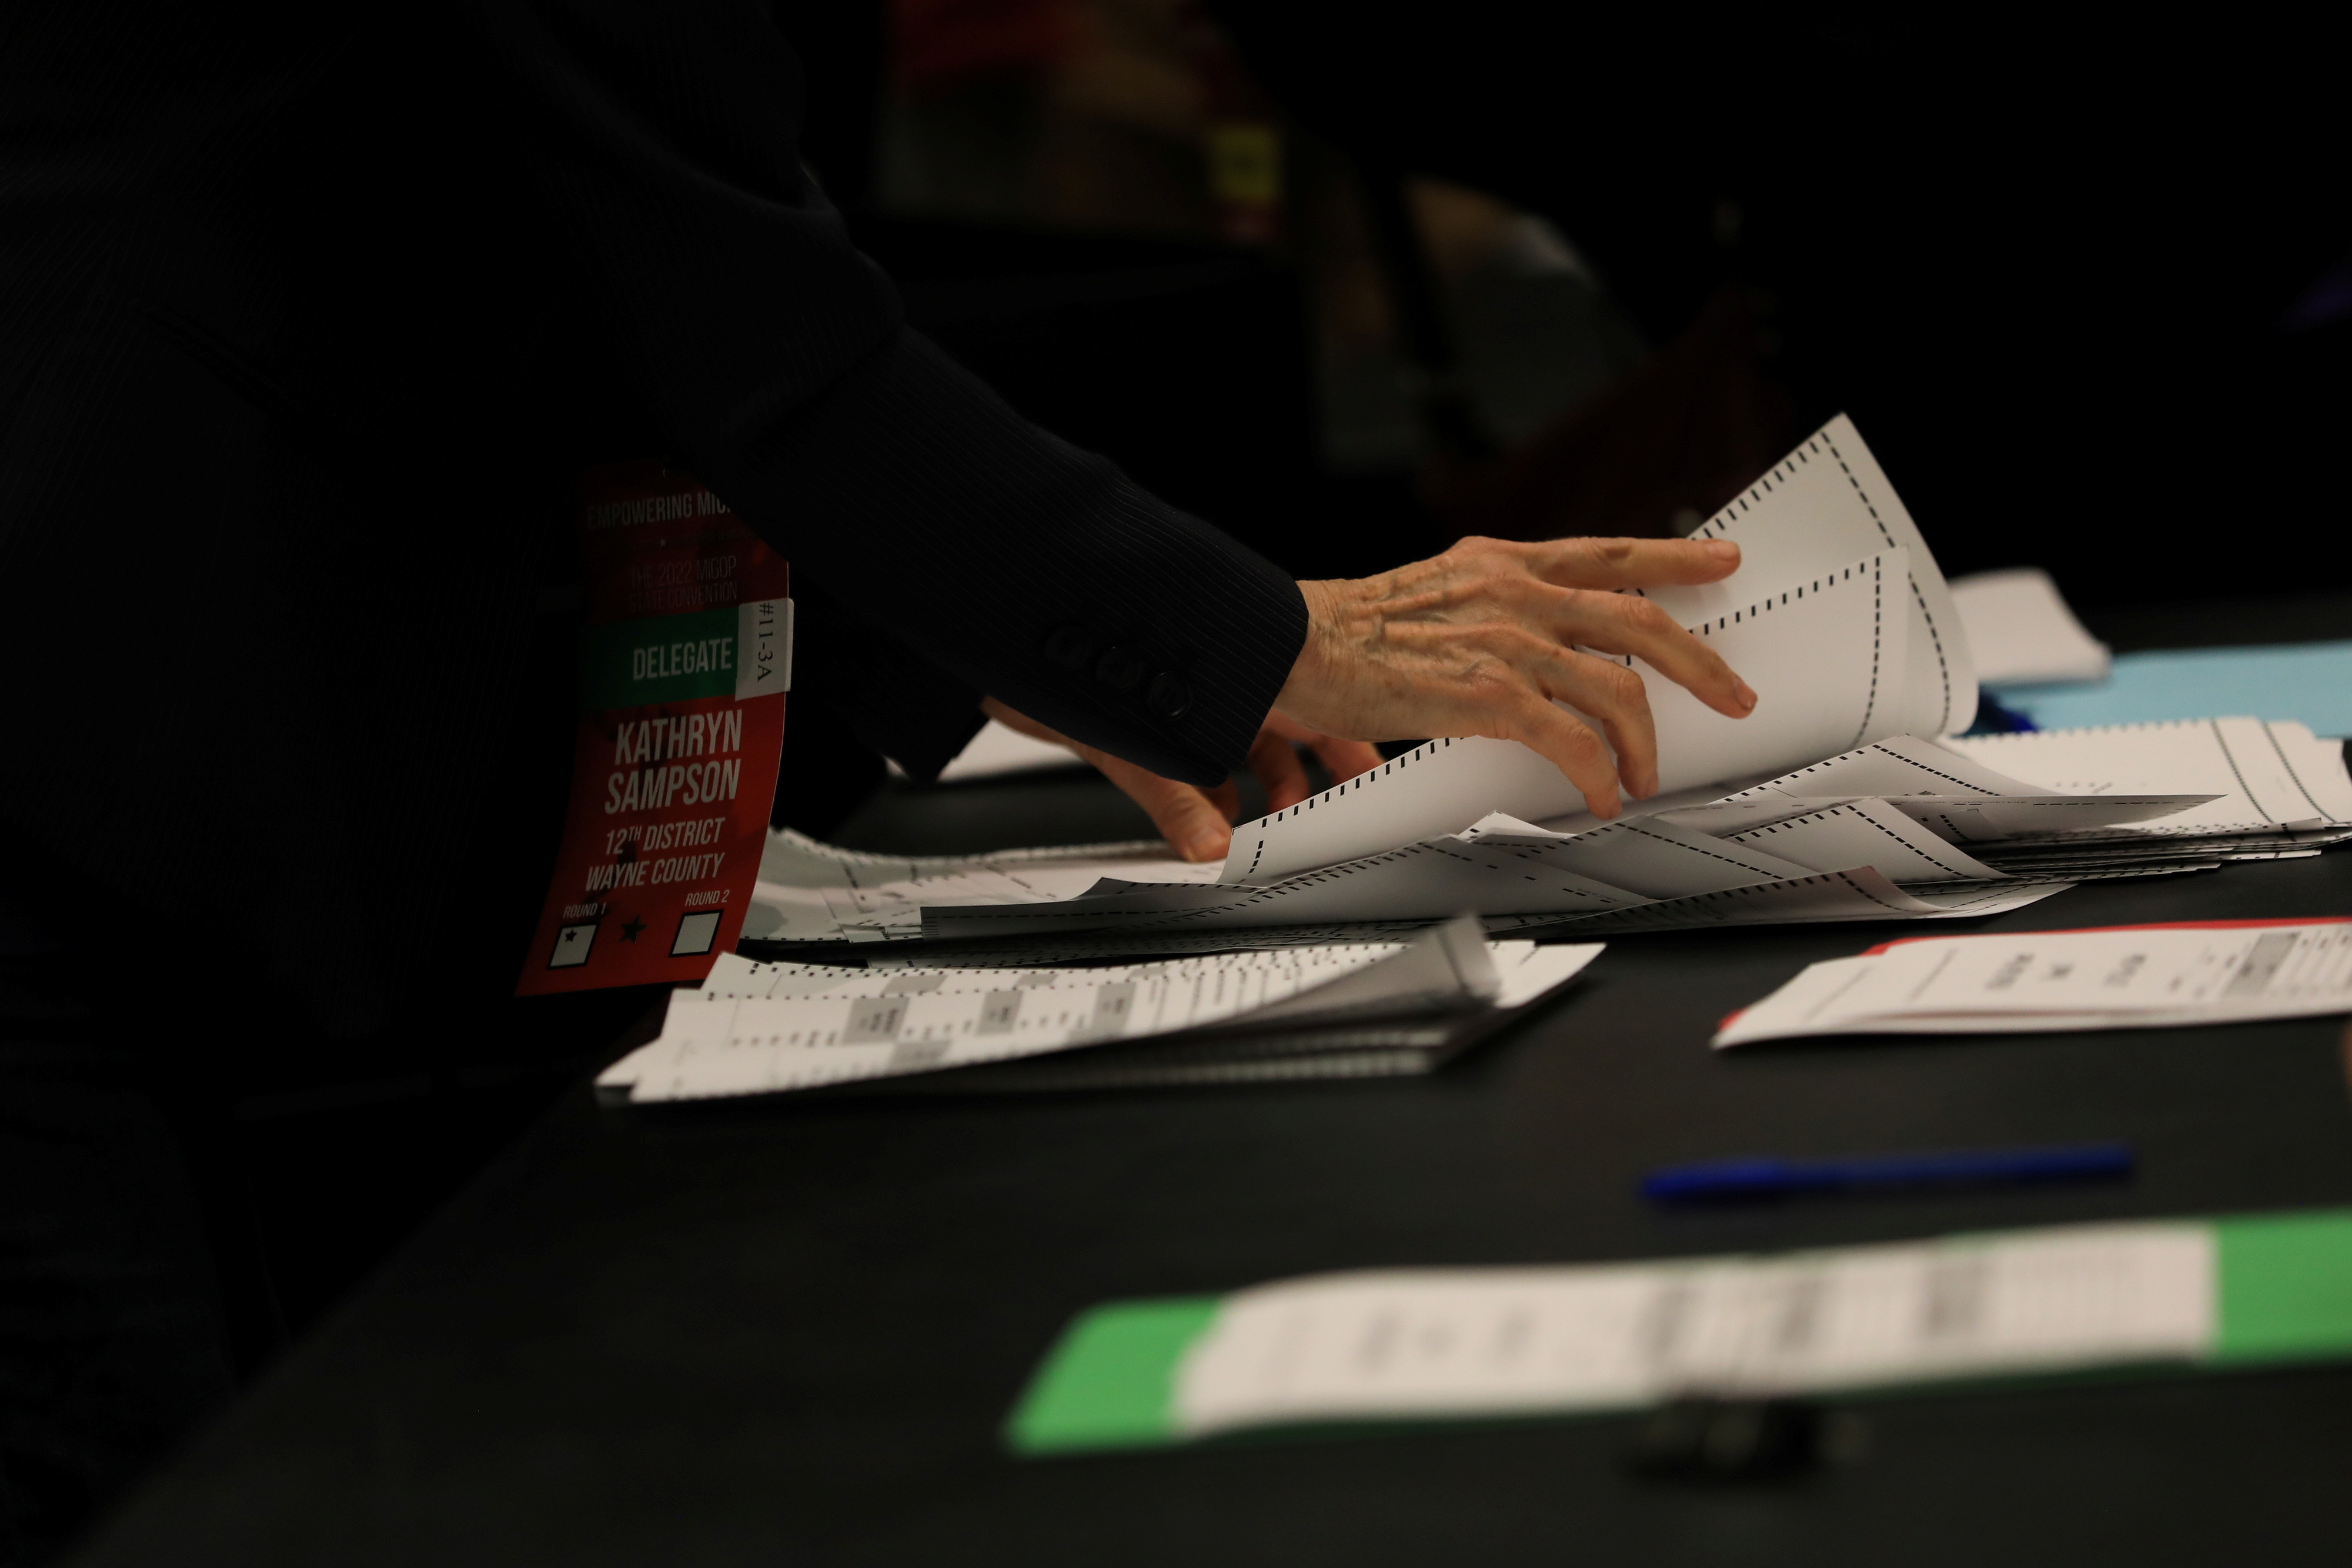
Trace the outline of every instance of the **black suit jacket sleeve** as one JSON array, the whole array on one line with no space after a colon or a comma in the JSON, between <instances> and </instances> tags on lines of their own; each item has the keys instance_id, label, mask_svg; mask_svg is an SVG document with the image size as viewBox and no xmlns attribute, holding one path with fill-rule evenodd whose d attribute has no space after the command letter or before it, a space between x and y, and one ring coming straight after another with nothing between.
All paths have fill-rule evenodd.
<instances>
[{"instance_id":1,"label":"black suit jacket sleeve","mask_svg":"<svg viewBox=\"0 0 2352 1568\"><path fill-rule=\"evenodd\" d=\"M968 690L988 693L1071 735L1172 777L1210 784L1239 763L1304 641L1306 609L1293 581L1229 538L1142 492L1109 464L1037 430L901 321L895 291L855 247L797 160L800 68L764 10L752 0L655 6L625 0L492 1L481 11L496 68L510 75L514 133L619 350L616 356L676 453L841 604L890 632ZM918 736L894 749L929 751Z\"/></svg>"},{"instance_id":2,"label":"black suit jacket sleeve","mask_svg":"<svg viewBox=\"0 0 2352 1568\"><path fill-rule=\"evenodd\" d=\"M840 603L817 579L803 573L794 583L796 649L793 678L793 736L788 736L786 774L791 775L797 732L811 703L827 707L837 728L919 779L931 781L956 756L985 722L979 705L982 694L922 657L892 632Z\"/></svg>"}]
</instances>

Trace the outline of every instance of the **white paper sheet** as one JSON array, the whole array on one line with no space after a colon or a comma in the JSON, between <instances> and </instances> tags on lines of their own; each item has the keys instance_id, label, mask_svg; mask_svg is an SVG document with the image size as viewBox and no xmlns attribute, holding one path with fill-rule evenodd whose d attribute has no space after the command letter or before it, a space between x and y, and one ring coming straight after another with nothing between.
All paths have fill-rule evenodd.
<instances>
[{"instance_id":1,"label":"white paper sheet","mask_svg":"<svg viewBox=\"0 0 2352 1568\"><path fill-rule=\"evenodd\" d=\"M1836 923L1895 919L1915 920L1973 917L2005 913L2067 890L2072 881L2011 878L1993 884L1963 884L1948 889L1899 888L1868 865L1651 904L1578 919L1569 929L1611 935L1760 924Z\"/></svg>"},{"instance_id":2,"label":"white paper sheet","mask_svg":"<svg viewBox=\"0 0 2352 1568\"><path fill-rule=\"evenodd\" d=\"M876 998L966 988L999 988L1009 984L1035 987L1078 981L1094 984L1163 978L1199 980L1258 972L1285 975L1304 974L1328 979L1394 956L1407 946L1402 942L1318 946L1306 950L1253 952L1077 969L1045 968L1009 981L999 967L969 967L912 965L882 968L748 960L739 955L722 955L703 984L688 993L704 1000Z\"/></svg>"},{"instance_id":3,"label":"white paper sheet","mask_svg":"<svg viewBox=\"0 0 2352 1568\"><path fill-rule=\"evenodd\" d=\"M1745 597L1740 583L1797 583L1861 557L1894 549L1908 551L1909 604L1902 621L1907 653L1900 692L1878 734L1955 735L1972 724L1978 703L1978 678L1967 636L1947 585L1913 519L1851 421L1841 413L1689 537L1730 538L1743 549L1742 570L1723 583L1652 592L1678 619L1702 620L1727 613ZM1831 746L1814 751L1816 758L1845 747Z\"/></svg>"},{"instance_id":4,"label":"white paper sheet","mask_svg":"<svg viewBox=\"0 0 2352 1568\"><path fill-rule=\"evenodd\" d=\"M939 775L939 783L952 783L1057 768L1084 767L1080 759L1067 747L1032 737L990 718Z\"/></svg>"},{"instance_id":5,"label":"white paper sheet","mask_svg":"<svg viewBox=\"0 0 2352 1568\"><path fill-rule=\"evenodd\" d=\"M1049 905L1002 904L927 907L924 931L937 940L972 940L1111 929L1175 931L1278 927L1287 924L1435 918L1468 908L1486 915L1577 918L1666 900L1673 907L1617 922L1622 929L1660 929L1727 921L1939 918L2018 906L2062 890L2068 877L2027 872L2033 887L1968 890L1959 906L1927 896L1936 884L1999 883L2014 873L1959 844L2017 831L2141 821L2196 805L2204 796L2056 796L1934 741L1896 736L1749 786L1724 799L1604 824L1584 813L1536 825L1496 812L1455 833L1263 884L1144 886L1104 882L1087 897ZM1812 873L1874 868L1863 881L1815 883ZM1703 895L1739 888L1775 892L1708 902ZM1922 883L1909 894L1886 885L1897 882Z\"/></svg>"},{"instance_id":6,"label":"white paper sheet","mask_svg":"<svg viewBox=\"0 0 2352 1568\"><path fill-rule=\"evenodd\" d=\"M2200 794L2164 795L2029 796L2006 797L1930 795L1889 798L1885 803L1954 844L2000 844L2052 837L2077 836L2096 830L2173 818L2218 798Z\"/></svg>"},{"instance_id":7,"label":"white paper sheet","mask_svg":"<svg viewBox=\"0 0 2352 1568\"><path fill-rule=\"evenodd\" d=\"M1264 887L1113 888L1062 904L1017 907L939 906L925 910L925 933L937 940L992 939L1099 929L1150 929L1166 932L1258 929L1300 925L1441 919L1470 910L1481 915L1581 914L1640 904L1644 895L1595 881L1548 863L1538 852L1508 845L1488 845L1453 836L1311 872Z\"/></svg>"},{"instance_id":8,"label":"white paper sheet","mask_svg":"<svg viewBox=\"0 0 2352 1568\"><path fill-rule=\"evenodd\" d=\"M2170 1026L2352 1011L2352 919L2309 923L2004 934L1904 941L1868 955L1812 965L1778 991L1728 1020L1714 1042L1723 1048L1761 1040L1840 1033L2026 1031Z\"/></svg>"},{"instance_id":9,"label":"white paper sheet","mask_svg":"<svg viewBox=\"0 0 2352 1568\"><path fill-rule=\"evenodd\" d=\"M1175 860L1160 841L1011 851L952 857L894 857L841 849L787 830L770 833L742 933L744 939L770 941L883 941L919 937L923 904L1027 903L1074 897L1108 875L1170 884L1214 881L1220 868Z\"/></svg>"},{"instance_id":10,"label":"white paper sheet","mask_svg":"<svg viewBox=\"0 0 2352 1568\"><path fill-rule=\"evenodd\" d=\"M1147 959L1248 951L1273 951L1308 946L1405 942L1427 929L1427 920L1330 922L1312 925L1171 931L1151 928L1097 930L1052 934L1035 939L942 947L933 944L892 946L872 951L867 961L876 968L917 967L944 962L950 954L957 965L987 967L1016 967ZM1551 916L1487 916L1481 921L1490 934L1499 936L1550 921Z\"/></svg>"},{"instance_id":11,"label":"white paper sheet","mask_svg":"<svg viewBox=\"0 0 2352 1568\"><path fill-rule=\"evenodd\" d=\"M853 971L838 980L803 973L753 973L740 964L720 976L718 991L673 993L660 1039L600 1074L600 1088L627 1088L632 1101L650 1102L760 1093L961 1066L1244 1021L1254 1027L1517 1005L1573 976L1600 947L1485 943L1474 921L1453 921L1380 952L1300 949L1138 966L1123 969ZM723 992L764 984L793 994L743 997Z\"/></svg>"},{"instance_id":12,"label":"white paper sheet","mask_svg":"<svg viewBox=\"0 0 2352 1568\"><path fill-rule=\"evenodd\" d=\"M2196 1358L2207 1351L2219 1322L2212 1233L2202 1225L2149 1224L2059 1228L2009 1236L1842 1249L1777 1258L1590 1267L1366 1271L1284 1281L1234 1294L1179 1366L1172 1411L1187 1436L1268 1424L1623 1408L1681 1396L1757 1396Z\"/></svg>"},{"instance_id":13,"label":"white paper sheet","mask_svg":"<svg viewBox=\"0 0 2352 1568\"><path fill-rule=\"evenodd\" d=\"M1725 841L1776 853L1808 871L1823 872L1867 864L1893 882L1905 883L1999 880L2007 874L1972 857L1886 800L1863 799L1834 805L1726 837Z\"/></svg>"},{"instance_id":14,"label":"white paper sheet","mask_svg":"<svg viewBox=\"0 0 2352 1568\"><path fill-rule=\"evenodd\" d=\"M1788 796L1894 796L1953 793L1994 799L2063 792L2003 772L1952 740L1938 741L1901 734L1822 759L1726 798L1733 802L1774 794Z\"/></svg>"},{"instance_id":15,"label":"white paper sheet","mask_svg":"<svg viewBox=\"0 0 2352 1568\"><path fill-rule=\"evenodd\" d=\"M1976 573L1949 582L1950 592L1975 659L1977 679L1987 685L2098 682L2107 678L2112 665L2111 651L2084 629L2048 573L2035 567Z\"/></svg>"},{"instance_id":16,"label":"white paper sheet","mask_svg":"<svg viewBox=\"0 0 2352 1568\"><path fill-rule=\"evenodd\" d=\"M721 954L700 988L682 988L678 994L700 1001L871 998L945 990L963 992L1158 980L1213 984L1260 971L1280 977L1333 978L1403 951L1406 942L1326 943L1285 949L1073 969L1043 967L1044 957L1007 954L1003 962L972 967L891 963L865 967L780 961L754 961L734 954ZM1540 952L1582 952L1583 948L1541 947L1530 940L1487 944L1503 988L1497 1005L1515 1006L1528 998L1528 981L1549 971L1542 963L1530 965L1530 956ZM670 1043L656 1039L602 1071L596 1081L600 1089L624 1088L635 1083L646 1065L666 1054Z\"/></svg>"},{"instance_id":17,"label":"white paper sheet","mask_svg":"<svg viewBox=\"0 0 2352 1568\"><path fill-rule=\"evenodd\" d=\"M1515 850L1530 864L1564 871L1654 900L1675 898L1800 876L1814 869L1758 845L1735 843L1654 818L1622 821L1576 834L1562 834L1496 814L1476 823L1461 837L1475 848Z\"/></svg>"},{"instance_id":18,"label":"white paper sheet","mask_svg":"<svg viewBox=\"0 0 2352 1568\"><path fill-rule=\"evenodd\" d=\"M772 837L755 907L800 936L869 941L1034 939L1034 960L1369 939L1470 909L1490 918L1489 930L1606 914L1622 930L1754 921L1946 917L2015 906L2057 891L2075 879L2208 868L2229 857L2293 855L2352 834L2352 788L2338 747L2290 723L2227 720L1945 741L1895 736L1709 799L1709 789L1687 790L1610 825L1580 812L1535 823L1496 812L1460 831L1270 881L1223 883L1217 869L1169 861L1150 843L914 861L836 851L786 833ZM1821 883L1811 875L1865 869L1874 877ZM1418 767L1408 758L1388 766L1392 779ZM1422 758L1468 745L1424 747Z\"/></svg>"},{"instance_id":19,"label":"white paper sheet","mask_svg":"<svg viewBox=\"0 0 2352 1568\"><path fill-rule=\"evenodd\" d=\"M1813 869L1755 847L1731 843L1655 821L1621 822L1577 836L1560 835L1497 813L1465 832L1306 873L1266 886L1100 887L1088 896L1049 905L927 907L924 929L934 939L957 940L1042 935L1072 928L1148 925L1165 930L1265 926L1342 920L1435 919L1469 910L1481 915L1579 915L1803 874Z\"/></svg>"}]
</instances>

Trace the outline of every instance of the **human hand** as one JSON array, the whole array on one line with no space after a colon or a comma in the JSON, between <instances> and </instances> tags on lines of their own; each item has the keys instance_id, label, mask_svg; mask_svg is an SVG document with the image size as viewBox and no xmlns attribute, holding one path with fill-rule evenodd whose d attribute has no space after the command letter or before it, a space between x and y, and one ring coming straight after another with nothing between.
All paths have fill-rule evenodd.
<instances>
[{"instance_id":1,"label":"human hand","mask_svg":"<svg viewBox=\"0 0 2352 1568\"><path fill-rule=\"evenodd\" d=\"M1657 789L1655 737L1642 679L1627 666L1576 651L1578 646L1639 657L1728 717L1745 717L1757 696L1708 645L1679 626L1651 600L1617 590L1706 583L1727 577L1739 565L1739 549L1730 542L1580 538L1530 544L1469 537L1437 557L1368 579L1300 582L1310 616L1306 643L1276 703L1276 711L1314 730L1367 740L1476 735L1519 741L1550 759L1578 787L1596 817L1618 815L1621 789L1639 799ZM1578 714L1599 721L1604 741Z\"/></svg>"},{"instance_id":2,"label":"human hand","mask_svg":"<svg viewBox=\"0 0 2352 1568\"><path fill-rule=\"evenodd\" d=\"M1232 824L1239 813L1239 790L1231 779L1211 790L1166 778L1060 734L991 697L981 704L987 715L1025 735L1066 747L1093 766L1143 808L1181 858L1198 862L1223 857L1231 844ZM1382 759L1376 748L1361 741L1336 739L1276 713L1269 715L1248 755L1247 766L1267 793L1267 811L1282 810L1314 793L1295 747L1303 744L1312 749L1337 782L1377 767Z\"/></svg>"}]
</instances>

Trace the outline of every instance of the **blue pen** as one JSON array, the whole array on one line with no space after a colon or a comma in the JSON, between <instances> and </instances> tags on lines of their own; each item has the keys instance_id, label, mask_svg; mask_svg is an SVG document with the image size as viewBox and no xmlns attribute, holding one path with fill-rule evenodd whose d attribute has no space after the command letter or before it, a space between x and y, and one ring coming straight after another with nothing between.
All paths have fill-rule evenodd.
<instances>
[{"instance_id":1,"label":"blue pen","mask_svg":"<svg viewBox=\"0 0 2352 1568\"><path fill-rule=\"evenodd\" d=\"M1903 1154L1823 1160L1736 1159L1664 1168L1643 1181L1642 1194L1654 1201L1670 1204L1751 1200L1860 1190L2116 1179L2129 1176L2135 1166L2132 1150L2121 1142L1989 1150Z\"/></svg>"},{"instance_id":2,"label":"blue pen","mask_svg":"<svg viewBox=\"0 0 2352 1568\"><path fill-rule=\"evenodd\" d=\"M1968 734L1974 735L2036 732L2041 727L2026 714L2004 705L1989 693L1979 690L1979 705Z\"/></svg>"}]
</instances>

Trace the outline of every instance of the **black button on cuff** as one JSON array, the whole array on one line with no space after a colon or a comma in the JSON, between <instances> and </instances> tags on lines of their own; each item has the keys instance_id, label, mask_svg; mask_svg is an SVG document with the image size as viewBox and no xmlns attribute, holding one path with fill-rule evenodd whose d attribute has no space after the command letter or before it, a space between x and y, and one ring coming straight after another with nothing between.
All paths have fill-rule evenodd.
<instances>
[{"instance_id":1,"label":"black button on cuff","mask_svg":"<svg viewBox=\"0 0 2352 1568\"><path fill-rule=\"evenodd\" d=\"M1082 672L1094 659L1098 643L1093 634L1084 626L1073 623L1062 626L1049 634L1045 645L1045 658L1055 666L1071 674Z\"/></svg>"},{"instance_id":2,"label":"black button on cuff","mask_svg":"<svg viewBox=\"0 0 2352 1568\"><path fill-rule=\"evenodd\" d=\"M1122 693L1131 691L1143 680L1146 671L1143 662L1130 651L1121 646L1113 646L1104 651L1096 668L1097 680L1111 690Z\"/></svg>"},{"instance_id":3,"label":"black button on cuff","mask_svg":"<svg viewBox=\"0 0 2352 1568\"><path fill-rule=\"evenodd\" d=\"M1193 697L1188 683L1172 672L1161 672L1154 677L1146 694L1146 706L1155 716L1167 720L1178 719L1189 710Z\"/></svg>"}]
</instances>

